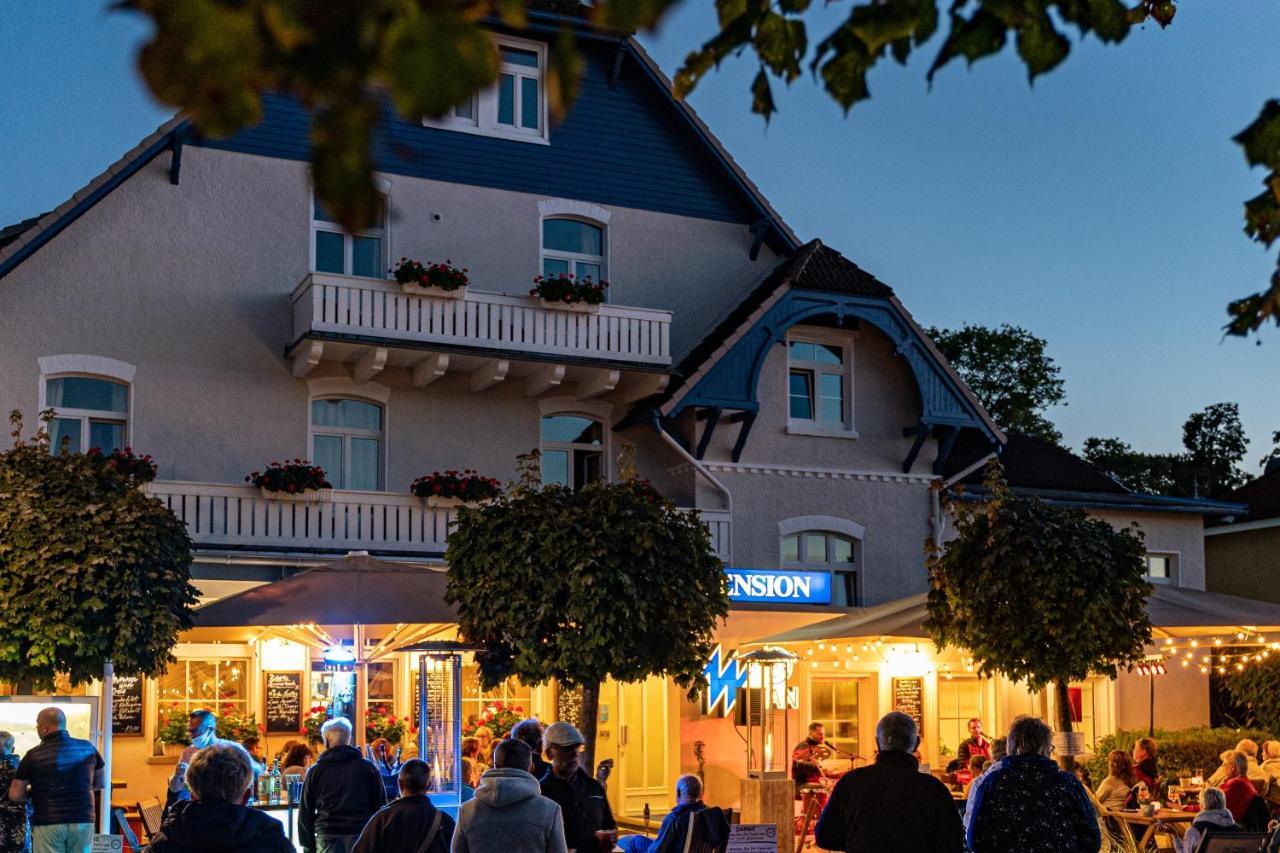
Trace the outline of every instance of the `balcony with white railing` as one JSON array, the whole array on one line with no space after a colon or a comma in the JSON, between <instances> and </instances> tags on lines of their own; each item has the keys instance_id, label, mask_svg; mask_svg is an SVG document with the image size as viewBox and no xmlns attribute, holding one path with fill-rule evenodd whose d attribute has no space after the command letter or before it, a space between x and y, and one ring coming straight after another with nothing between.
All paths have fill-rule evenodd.
<instances>
[{"instance_id":1,"label":"balcony with white railing","mask_svg":"<svg viewBox=\"0 0 1280 853\"><path fill-rule=\"evenodd\" d=\"M454 508L431 506L422 498L399 493L333 490L319 500L286 499L265 494L253 486L166 481L147 483L145 491L165 504L185 523L196 548L344 554L355 549L404 558L438 557L444 554L449 527L456 517ZM728 560L730 535L729 512L705 509L701 516L710 529L714 547L723 560Z\"/></svg>"},{"instance_id":2,"label":"balcony with white railing","mask_svg":"<svg viewBox=\"0 0 1280 853\"><path fill-rule=\"evenodd\" d=\"M397 282L312 272L298 285L292 296L295 375L300 375L322 357L359 360L361 352L343 350L336 356L322 352L326 340L340 350L344 343L368 347L399 347L466 354L469 350L496 358L531 356L544 363L558 359L619 367L664 368L671 365L670 336L671 312L606 304L588 311L541 304L535 298L486 292L469 288L459 297L405 293ZM385 351L377 361L379 370L388 359Z\"/></svg>"}]
</instances>

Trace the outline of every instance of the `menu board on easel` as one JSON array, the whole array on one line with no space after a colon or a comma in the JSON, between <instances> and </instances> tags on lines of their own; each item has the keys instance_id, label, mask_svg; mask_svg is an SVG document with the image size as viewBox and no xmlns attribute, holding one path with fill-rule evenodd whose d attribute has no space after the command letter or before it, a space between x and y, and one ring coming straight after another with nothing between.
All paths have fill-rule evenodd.
<instances>
[{"instance_id":1,"label":"menu board on easel","mask_svg":"<svg viewBox=\"0 0 1280 853\"><path fill-rule=\"evenodd\" d=\"M919 677L892 678L892 689L893 709L906 714L915 720L921 739L924 735L923 722L923 701L924 679Z\"/></svg>"},{"instance_id":2,"label":"menu board on easel","mask_svg":"<svg viewBox=\"0 0 1280 853\"><path fill-rule=\"evenodd\" d=\"M112 734L117 735L143 735L143 678L139 675L118 675L113 678L112 697Z\"/></svg>"},{"instance_id":3,"label":"menu board on easel","mask_svg":"<svg viewBox=\"0 0 1280 853\"><path fill-rule=\"evenodd\" d=\"M267 733L298 733L302 725L302 673L296 672L265 672L265 721Z\"/></svg>"}]
</instances>

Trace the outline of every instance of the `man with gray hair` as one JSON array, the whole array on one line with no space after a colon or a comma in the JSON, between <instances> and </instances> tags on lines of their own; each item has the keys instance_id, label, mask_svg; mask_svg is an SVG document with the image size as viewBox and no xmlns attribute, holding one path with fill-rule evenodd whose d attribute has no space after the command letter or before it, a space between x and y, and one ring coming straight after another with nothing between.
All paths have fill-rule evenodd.
<instances>
[{"instance_id":1,"label":"man with gray hair","mask_svg":"<svg viewBox=\"0 0 1280 853\"><path fill-rule=\"evenodd\" d=\"M201 749L193 755L185 774L185 785L190 793L190 799L175 803L166 815L160 831L148 847L149 853L194 853L211 850L233 850L239 853L293 853L294 847L286 837L281 822L265 813L245 806L253 782L253 767L250 755L239 745L223 741Z\"/></svg>"},{"instance_id":2,"label":"man with gray hair","mask_svg":"<svg viewBox=\"0 0 1280 853\"><path fill-rule=\"evenodd\" d=\"M326 721L320 729L326 749L306 774L301 794L298 821L300 840L305 853L350 853L367 822L385 803L385 791L379 771L352 744L352 726L346 719L340 717Z\"/></svg>"},{"instance_id":3,"label":"man with gray hair","mask_svg":"<svg viewBox=\"0 0 1280 853\"><path fill-rule=\"evenodd\" d=\"M968 844L973 853L1094 853L1101 847L1101 834L1096 811L1087 793L1075 774L1061 770L1050 757L1053 751L1051 730L1042 720L1029 716L1020 716L1013 721L1007 737L1007 756L980 778L972 792L971 818L967 831Z\"/></svg>"},{"instance_id":4,"label":"man with gray hair","mask_svg":"<svg viewBox=\"0 0 1280 853\"><path fill-rule=\"evenodd\" d=\"M707 811L707 806L702 802L703 786L702 780L697 775L688 774L678 777L675 784L676 806L664 817L655 840L644 836L630 835L619 839L619 845L625 853L680 853L684 848L693 815Z\"/></svg>"},{"instance_id":5,"label":"man with gray hair","mask_svg":"<svg viewBox=\"0 0 1280 853\"><path fill-rule=\"evenodd\" d=\"M956 805L946 786L933 776L919 772L919 764L913 754L921 741L915 722L909 715L895 711L885 715L877 724L876 739L879 750L874 764L854 770L839 779L818 821L815 832L816 845L825 850L853 853L960 853L963 849L963 830Z\"/></svg>"}]
</instances>

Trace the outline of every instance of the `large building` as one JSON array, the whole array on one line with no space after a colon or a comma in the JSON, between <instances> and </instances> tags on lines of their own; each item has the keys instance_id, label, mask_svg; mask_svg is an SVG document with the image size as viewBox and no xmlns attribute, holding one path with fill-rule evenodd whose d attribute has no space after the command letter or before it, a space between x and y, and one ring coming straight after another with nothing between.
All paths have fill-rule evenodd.
<instances>
[{"instance_id":1,"label":"large building","mask_svg":"<svg viewBox=\"0 0 1280 853\"><path fill-rule=\"evenodd\" d=\"M205 139L181 116L164 125L55 211L0 231L0 410L54 411L53 438L74 448L130 446L157 458L160 478L146 488L185 521L197 549L194 575L206 602L226 603L358 551L425 572L441 572L451 510L408 493L417 476L467 467L506 481L516 476L516 454L540 448L544 478L574 485L616 474L619 449L633 444L640 472L682 506L699 509L730 572L734 606L710 669L718 692L702 705L663 679L604 687L598 754L619 764L609 791L619 812L667 809L677 773L703 767L714 801L733 803L745 753L726 711L746 678L726 659L734 650L773 641L801 656L788 681L795 740L810 720L823 721L843 748L869 756L875 719L904 702L922 719L926 760L943 765L973 715L995 731L1022 709L1048 713L1047 698L975 678L958 652L939 653L919 635L917 609L928 584L921 543L947 529L934 486L965 481L1008 442L887 285L822 243L797 237L631 38L583 32L587 64L580 97L561 124L549 122L544 74L556 19L535 13L526 31L494 33L503 58L501 83L439 121L386 114L374 152L385 217L360 235L345 235L314 199L307 163L309 114L293 100L270 96L262 123L224 140ZM117 736L115 773L141 794L159 790L175 759L156 743L163 721L200 706L265 719L268 673L294 675L302 715L333 690L319 651L329 641L354 641L361 663L357 702L402 716L411 711L413 654L396 650L423 637L452 637L447 612L414 623L201 625L183 637L168 675L141 683L137 737ZM1146 531L1154 581L1188 594L1204 589L1202 518L1230 513L1231 506L1139 497L1055 458L1014 483ZM1081 722L1091 735L1146 719L1145 680L1080 684ZM314 459L335 487L322 501L285 500L244 483L271 460ZM406 292L386 274L400 257L467 267L471 283L463 295ZM464 680L464 714L475 715L499 699L550 719L563 707L555 685L510 685L483 695L470 668ZM609 280L607 303L590 312L529 297L534 275L566 273ZM1169 710L1166 726L1207 722L1206 704L1198 697ZM359 585L331 573L335 601ZM268 731L269 753L297 733ZM1198 672L1185 678L1189 692L1205 690Z\"/></svg>"}]
</instances>

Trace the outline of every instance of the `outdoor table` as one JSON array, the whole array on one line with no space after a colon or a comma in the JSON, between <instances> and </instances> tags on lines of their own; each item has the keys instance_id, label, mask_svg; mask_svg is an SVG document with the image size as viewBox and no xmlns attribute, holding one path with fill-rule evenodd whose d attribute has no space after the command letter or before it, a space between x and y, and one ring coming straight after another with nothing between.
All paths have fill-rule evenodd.
<instances>
[{"instance_id":1,"label":"outdoor table","mask_svg":"<svg viewBox=\"0 0 1280 853\"><path fill-rule=\"evenodd\" d=\"M1198 813L1166 808L1162 808L1150 816L1144 815L1140 810L1106 809L1104 814L1117 820L1132 840L1134 836L1133 826L1144 826L1145 830L1136 844L1138 850L1146 850L1148 845L1153 842L1157 825L1161 823L1167 824L1178 833L1179 837L1185 834L1187 828Z\"/></svg>"},{"instance_id":2,"label":"outdoor table","mask_svg":"<svg viewBox=\"0 0 1280 853\"><path fill-rule=\"evenodd\" d=\"M291 842L295 841L296 804L289 802L277 802L275 803L255 803L250 806L257 810L274 814L270 815L283 824L287 837Z\"/></svg>"}]
</instances>

